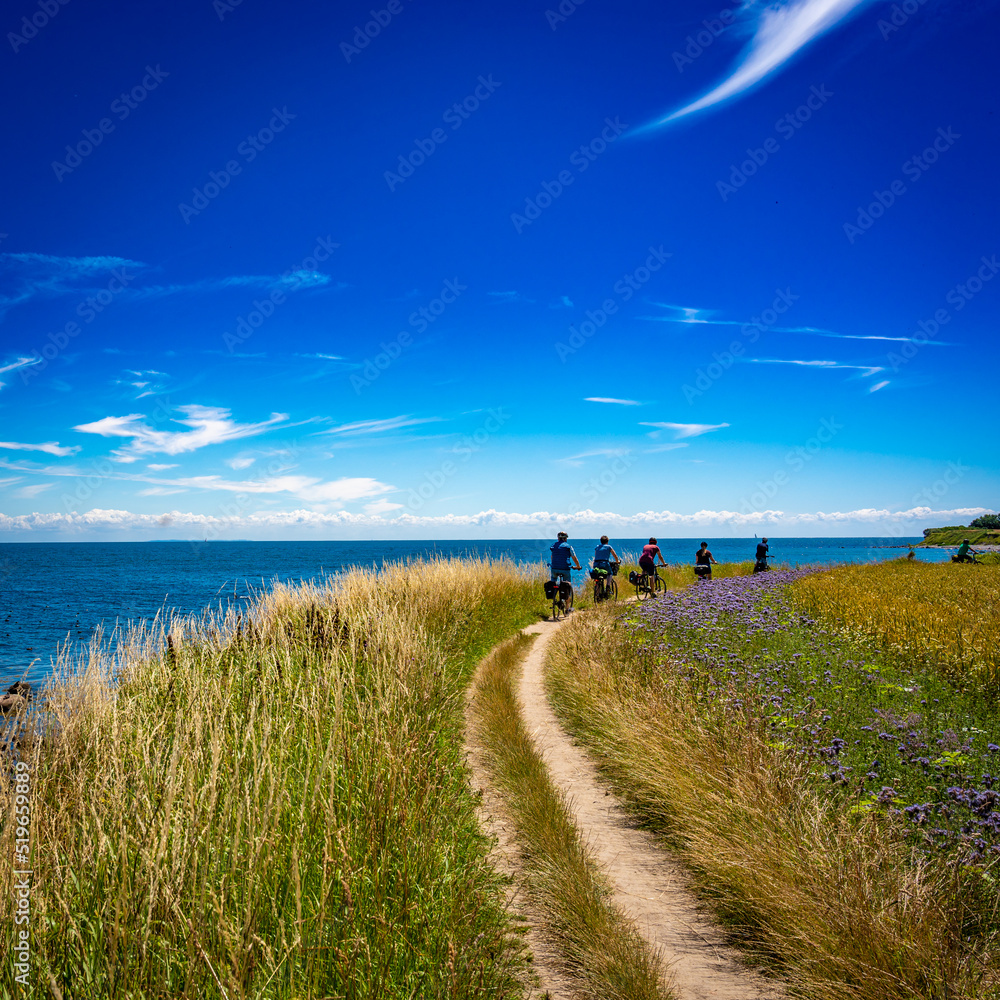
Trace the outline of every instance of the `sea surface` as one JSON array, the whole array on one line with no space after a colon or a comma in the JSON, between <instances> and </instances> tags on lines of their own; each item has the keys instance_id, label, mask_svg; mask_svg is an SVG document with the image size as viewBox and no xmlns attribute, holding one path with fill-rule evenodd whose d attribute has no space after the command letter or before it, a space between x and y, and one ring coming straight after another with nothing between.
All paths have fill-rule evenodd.
<instances>
[{"instance_id":1,"label":"sea surface","mask_svg":"<svg viewBox=\"0 0 1000 1000\"><path fill-rule=\"evenodd\" d=\"M50 674L59 647L78 654L101 625L106 634L130 621L150 620L159 613L201 614L204 610L245 606L254 594L275 581L320 581L353 566L379 566L385 561L429 556L506 556L519 563L534 564L547 559L552 540L529 540L242 542L1 543L0 557L0 692L19 677L38 685ZM917 538L771 538L772 562L793 565L864 562L900 557ZM752 560L756 539L706 539L718 561ZM660 539L667 562L693 563L699 539ZM587 566L597 539L571 539L581 563ZM644 539L611 539L619 554L640 552ZM918 549L918 559L938 562L950 557L947 551Z\"/></svg>"}]
</instances>

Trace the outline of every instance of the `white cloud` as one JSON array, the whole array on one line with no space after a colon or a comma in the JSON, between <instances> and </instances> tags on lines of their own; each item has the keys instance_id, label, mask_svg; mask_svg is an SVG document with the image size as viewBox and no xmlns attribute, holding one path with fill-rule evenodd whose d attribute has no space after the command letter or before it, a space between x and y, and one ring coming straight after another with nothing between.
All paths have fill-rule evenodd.
<instances>
[{"instance_id":1,"label":"white cloud","mask_svg":"<svg viewBox=\"0 0 1000 1000\"><path fill-rule=\"evenodd\" d=\"M80 446L62 446L55 442L48 442L35 444L12 442L0 442L0 449L24 451L39 451L57 457L63 457L75 454L81 450Z\"/></svg>"},{"instance_id":2,"label":"white cloud","mask_svg":"<svg viewBox=\"0 0 1000 1000\"><path fill-rule=\"evenodd\" d=\"M159 463L151 463L147 464L147 468L153 471L162 471L177 467L176 463L171 464Z\"/></svg>"},{"instance_id":3,"label":"white cloud","mask_svg":"<svg viewBox=\"0 0 1000 1000\"><path fill-rule=\"evenodd\" d=\"M41 363L42 358L34 358L18 357L15 361L6 365L0 367L0 373L12 371L31 365Z\"/></svg>"},{"instance_id":4,"label":"white cloud","mask_svg":"<svg viewBox=\"0 0 1000 1000\"><path fill-rule=\"evenodd\" d=\"M725 529L750 532L760 527L785 529L790 533L829 535L832 530L847 534L858 528L888 533L910 528L916 535L921 524L961 523L993 510L981 507L935 510L925 506L900 510L876 509L824 512L790 512L771 510L748 514L725 510L703 510L687 514L666 510L624 514L597 511L520 513L486 510L475 514L431 516L403 513L389 519L370 512L296 510L256 512L234 517L175 511L158 514L139 514L121 510L96 509L81 513L35 513L11 516L0 513L0 533L39 535L43 532L64 535L141 533L145 537L187 537L200 539L208 531L244 537L344 536L384 538L391 527L396 538L470 537L470 532L483 537L544 537L560 527L573 532L606 530L619 535L634 533L634 538L653 532Z\"/></svg>"},{"instance_id":5,"label":"white cloud","mask_svg":"<svg viewBox=\"0 0 1000 1000\"><path fill-rule=\"evenodd\" d=\"M341 425L321 432L325 434L333 434L354 435L389 432L412 426L433 422L439 422L443 419L439 417L417 418L407 415L402 415L391 418L364 420Z\"/></svg>"},{"instance_id":6,"label":"white cloud","mask_svg":"<svg viewBox=\"0 0 1000 1000\"><path fill-rule=\"evenodd\" d=\"M288 414L272 413L269 420L253 424L239 424L231 420L229 409L193 404L176 408L186 416L173 421L193 429L189 431L175 431L159 430L144 424L142 414L132 414L120 417L109 416L87 424L77 425L73 430L109 437L132 438L131 442L124 448L115 450L113 454L119 462L132 463L142 456L159 453L175 455L196 450L206 446L260 434L288 420Z\"/></svg>"},{"instance_id":7,"label":"white cloud","mask_svg":"<svg viewBox=\"0 0 1000 1000\"><path fill-rule=\"evenodd\" d=\"M629 406L637 406L642 405L639 401L607 397L585 397L585 401L607 404L615 404Z\"/></svg>"},{"instance_id":8,"label":"white cloud","mask_svg":"<svg viewBox=\"0 0 1000 1000\"><path fill-rule=\"evenodd\" d=\"M15 496L22 498L30 499L51 488L55 484L51 483L46 483L42 484L36 484L25 486L15 492Z\"/></svg>"},{"instance_id":9,"label":"white cloud","mask_svg":"<svg viewBox=\"0 0 1000 1000\"><path fill-rule=\"evenodd\" d=\"M884 370L882 366L870 366L846 364L830 360L773 359L753 358L747 359L748 363L767 364L782 364L834 370L858 370L863 372L862 377L868 377Z\"/></svg>"},{"instance_id":10,"label":"white cloud","mask_svg":"<svg viewBox=\"0 0 1000 1000\"><path fill-rule=\"evenodd\" d=\"M729 427L730 423L710 424L691 424L668 422L640 422L640 426L652 427L658 430L668 430L673 431L676 439L680 439L698 436L717 430Z\"/></svg>"},{"instance_id":11,"label":"white cloud","mask_svg":"<svg viewBox=\"0 0 1000 1000\"><path fill-rule=\"evenodd\" d=\"M225 462L229 467L235 470L239 470L247 468L254 464L257 458L249 456L241 456L229 459Z\"/></svg>"},{"instance_id":12,"label":"white cloud","mask_svg":"<svg viewBox=\"0 0 1000 1000\"><path fill-rule=\"evenodd\" d=\"M371 516L376 516L396 510L402 509L404 505L383 499L381 499L365 505L364 509L365 513Z\"/></svg>"},{"instance_id":13,"label":"white cloud","mask_svg":"<svg viewBox=\"0 0 1000 1000\"><path fill-rule=\"evenodd\" d=\"M698 99L669 114L654 124L660 125L713 106L739 95L763 80L799 52L805 45L866 5L871 0L779 0L760 8L755 25L755 33L739 64L724 81Z\"/></svg>"},{"instance_id":14,"label":"white cloud","mask_svg":"<svg viewBox=\"0 0 1000 1000\"><path fill-rule=\"evenodd\" d=\"M571 467L581 467L586 459L595 457L606 458L614 458L623 456L629 454L629 449L625 448L599 448L554 460L559 464Z\"/></svg>"},{"instance_id":15,"label":"white cloud","mask_svg":"<svg viewBox=\"0 0 1000 1000\"><path fill-rule=\"evenodd\" d=\"M889 385L889 380L884 380L875 384L869 389L869 393L873 393Z\"/></svg>"},{"instance_id":16,"label":"white cloud","mask_svg":"<svg viewBox=\"0 0 1000 1000\"><path fill-rule=\"evenodd\" d=\"M675 442L655 446L650 448L644 449L645 453L649 454L670 451L682 448L685 448L689 446L687 442Z\"/></svg>"}]
</instances>

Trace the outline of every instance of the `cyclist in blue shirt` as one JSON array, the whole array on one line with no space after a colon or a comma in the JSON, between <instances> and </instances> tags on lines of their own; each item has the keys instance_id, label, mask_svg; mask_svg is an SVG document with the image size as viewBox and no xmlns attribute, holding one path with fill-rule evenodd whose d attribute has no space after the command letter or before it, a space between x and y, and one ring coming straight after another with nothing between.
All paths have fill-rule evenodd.
<instances>
[{"instance_id":1,"label":"cyclist in blue shirt","mask_svg":"<svg viewBox=\"0 0 1000 1000\"><path fill-rule=\"evenodd\" d=\"M572 609L573 599L571 569L571 561L573 568L579 570L583 569L572 547L568 542L568 536L566 532L559 532L555 543L550 547L551 555L551 581L557 583L563 579L570 587L567 606Z\"/></svg>"},{"instance_id":2,"label":"cyclist in blue shirt","mask_svg":"<svg viewBox=\"0 0 1000 1000\"><path fill-rule=\"evenodd\" d=\"M593 567L596 571L602 569L610 572L612 562L620 564L620 560L616 552L610 544L608 536L602 534L599 545L595 549L593 563Z\"/></svg>"}]
</instances>

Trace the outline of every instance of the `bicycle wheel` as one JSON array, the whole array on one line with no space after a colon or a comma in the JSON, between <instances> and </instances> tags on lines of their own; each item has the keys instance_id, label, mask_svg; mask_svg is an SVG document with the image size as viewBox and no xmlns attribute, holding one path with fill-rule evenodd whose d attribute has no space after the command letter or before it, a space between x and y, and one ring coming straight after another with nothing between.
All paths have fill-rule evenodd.
<instances>
[{"instance_id":1,"label":"bicycle wheel","mask_svg":"<svg viewBox=\"0 0 1000 1000\"><path fill-rule=\"evenodd\" d=\"M655 596L661 596L665 591L665 585L662 579L657 576L655 579Z\"/></svg>"},{"instance_id":2,"label":"bicycle wheel","mask_svg":"<svg viewBox=\"0 0 1000 1000\"><path fill-rule=\"evenodd\" d=\"M605 598L611 600L617 600L618 592L617 584L614 578L610 578L606 586Z\"/></svg>"},{"instance_id":3,"label":"bicycle wheel","mask_svg":"<svg viewBox=\"0 0 1000 1000\"><path fill-rule=\"evenodd\" d=\"M648 584L648 578L643 574L636 583L636 595L638 600L641 601L653 595L652 594Z\"/></svg>"},{"instance_id":4,"label":"bicycle wheel","mask_svg":"<svg viewBox=\"0 0 1000 1000\"><path fill-rule=\"evenodd\" d=\"M601 602L601 601L605 596L602 581L595 579L593 589L593 597L595 605Z\"/></svg>"},{"instance_id":5,"label":"bicycle wheel","mask_svg":"<svg viewBox=\"0 0 1000 1000\"><path fill-rule=\"evenodd\" d=\"M561 614L560 601L558 593L552 598L552 604L551 619L553 622L559 620Z\"/></svg>"}]
</instances>

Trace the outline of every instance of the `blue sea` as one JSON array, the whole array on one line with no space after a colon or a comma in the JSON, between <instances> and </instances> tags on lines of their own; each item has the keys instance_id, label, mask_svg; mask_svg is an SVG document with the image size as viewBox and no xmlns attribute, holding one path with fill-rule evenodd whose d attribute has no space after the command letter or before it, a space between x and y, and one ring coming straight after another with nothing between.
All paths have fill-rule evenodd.
<instances>
[{"instance_id":1,"label":"blue sea","mask_svg":"<svg viewBox=\"0 0 1000 1000\"><path fill-rule=\"evenodd\" d=\"M159 612L197 614L206 610L245 605L253 594L275 581L323 580L350 567L380 565L383 561L429 556L494 555L534 564L547 559L550 540L528 540L240 542L3 543L0 553L0 691L21 676L37 686L50 674L58 646L79 647L88 643L98 625L108 632L118 623L151 619ZM774 564L816 564L871 561L899 557L916 538L771 538L771 551ZM719 562L753 559L756 539L706 539ZM667 562L692 563L700 539L660 539ZM570 539L583 565L587 565L597 539ZM618 552L639 552L646 539L612 540ZM937 561L949 558L947 551L917 549L920 560Z\"/></svg>"}]
</instances>

